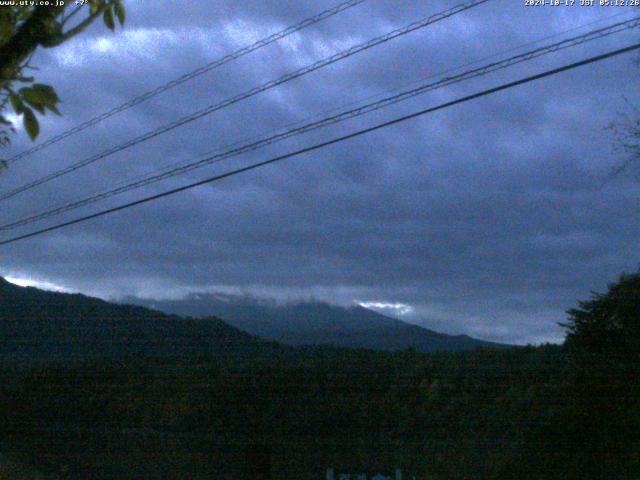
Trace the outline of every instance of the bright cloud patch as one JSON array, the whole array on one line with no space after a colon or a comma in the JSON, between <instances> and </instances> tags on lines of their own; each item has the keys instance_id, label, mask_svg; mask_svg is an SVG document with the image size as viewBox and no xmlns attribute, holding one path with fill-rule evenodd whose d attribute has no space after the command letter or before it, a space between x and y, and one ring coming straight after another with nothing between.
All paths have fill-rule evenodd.
<instances>
[{"instance_id":1,"label":"bright cloud patch","mask_svg":"<svg viewBox=\"0 0 640 480\"><path fill-rule=\"evenodd\" d=\"M70 293L70 290L62 286L46 281L42 281L37 279L13 276L5 276L4 278L9 282L22 287L33 287L44 290L59 292L63 292Z\"/></svg>"},{"instance_id":2,"label":"bright cloud patch","mask_svg":"<svg viewBox=\"0 0 640 480\"><path fill-rule=\"evenodd\" d=\"M414 311L413 307L407 304L399 303L377 302L372 301L370 302L358 302L359 305L365 308L368 308L376 310L390 311L394 314L399 315L405 315Z\"/></svg>"},{"instance_id":3,"label":"bright cloud patch","mask_svg":"<svg viewBox=\"0 0 640 480\"><path fill-rule=\"evenodd\" d=\"M100 57L113 57L120 60L128 58L154 58L166 55L167 50L186 45L191 49L195 46L196 50L203 48L210 49L211 39L215 38L214 31L200 28L185 29L146 28L138 28L121 31L116 35L108 34L92 38L77 38L53 52L60 64L65 67L74 66L82 66L91 62Z\"/></svg>"}]
</instances>

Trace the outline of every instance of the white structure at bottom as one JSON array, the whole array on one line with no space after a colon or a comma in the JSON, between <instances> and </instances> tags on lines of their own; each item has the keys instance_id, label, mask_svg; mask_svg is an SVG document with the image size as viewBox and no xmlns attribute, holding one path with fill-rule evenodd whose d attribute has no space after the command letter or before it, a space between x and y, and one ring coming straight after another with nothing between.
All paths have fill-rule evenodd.
<instances>
[{"instance_id":1,"label":"white structure at bottom","mask_svg":"<svg viewBox=\"0 0 640 480\"><path fill-rule=\"evenodd\" d=\"M381 473L374 474L371 478L371 480L402 480L402 472L400 468L396 468L394 478L385 475ZM337 479L338 480L367 480L367 474L361 473L354 474L346 473L339 473ZM326 474L326 480L336 480L334 469L328 466Z\"/></svg>"},{"instance_id":2,"label":"white structure at bottom","mask_svg":"<svg viewBox=\"0 0 640 480\"><path fill-rule=\"evenodd\" d=\"M391 477L389 477L380 473L378 473L372 477L372 480L392 480Z\"/></svg>"}]
</instances>

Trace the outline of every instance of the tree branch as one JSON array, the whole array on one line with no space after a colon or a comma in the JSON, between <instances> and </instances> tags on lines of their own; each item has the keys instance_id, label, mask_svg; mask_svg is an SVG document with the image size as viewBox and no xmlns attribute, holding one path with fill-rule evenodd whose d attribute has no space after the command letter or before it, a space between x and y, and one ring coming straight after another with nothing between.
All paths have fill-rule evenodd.
<instances>
[{"instance_id":1,"label":"tree branch","mask_svg":"<svg viewBox=\"0 0 640 480\"><path fill-rule=\"evenodd\" d=\"M64 16L64 17L61 21L61 25L63 26L74 16L79 12L80 12L83 7L82 5L78 5L69 15Z\"/></svg>"},{"instance_id":2,"label":"tree branch","mask_svg":"<svg viewBox=\"0 0 640 480\"><path fill-rule=\"evenodd\" d=\"M91 14L81 22L66 32L65 32L53 37L47 41L46 48L49 48L57 46L83 31L101 14L102 14L107 6L107 3L103 3L95 12Z\"/></svg>"},{"instance_id":3,"label":"tree branch","mask_svg":"<svg viewBox=\"0 0 640 480\"><path fill-rule=\"evenodd\" d=\"M20 27L16 33L9 41L0 47L0 82L4 83L8 80L12 79L19 70L21 64L28 56L32 52L51 34L51 27L55 22L56 17L64 10L64 6L53 7L51 6L37 6L32 14Z\"/></svg>"}]
</instances>

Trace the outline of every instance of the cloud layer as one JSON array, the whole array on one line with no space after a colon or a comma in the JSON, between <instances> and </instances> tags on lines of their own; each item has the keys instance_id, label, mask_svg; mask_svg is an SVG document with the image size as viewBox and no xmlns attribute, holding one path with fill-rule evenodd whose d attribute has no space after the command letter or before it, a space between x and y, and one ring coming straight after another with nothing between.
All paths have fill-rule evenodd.
<instances>
[{"instance_id":1,"label":"cloud layer","mask_svg":"<svg viewBox=\"0 0 640 480\"><path fill-rule=\"evenodd\" d=\"M3 275L34 279L105 297L132 295L166 297L212 289L287 298L309 297L340 303L365 302L389 311L402 304L403 318L446 333L464 333L487 340L523 342L560 341L564 311L619 275L638 268L639 185L633 177L609 177L614 167L624 159L612 150L612 135L605 127L638 96L638 68L627 55L439 112L301 157L34 239L2 247L0 265ZM492 2L274 89L3 203L2 223L102 190L165 166L257 136L386 91L401 88L453 68L553 35L552 41L630 17L634 11L591 7L530 8L509 0ZM128 24L114 35L99 25L60 48L36 55L39 80L55 85L63 101L63 118L48 118L41 127L46 138L212 60L331 6L327 1L201 2L128 2ZM2 189L9 189L364 40L458 3L450 1L369 0L364 4L186 84L20 162L2 174ZM100 204L109 206L221 172L510 80L638 41L636 31L591 43L481 78L434 92L377 113L279 144ZM11 155L30 146L23 133L14 139ZM70 219L95 207L61 217Z\"/></svg>"}]
</instances>

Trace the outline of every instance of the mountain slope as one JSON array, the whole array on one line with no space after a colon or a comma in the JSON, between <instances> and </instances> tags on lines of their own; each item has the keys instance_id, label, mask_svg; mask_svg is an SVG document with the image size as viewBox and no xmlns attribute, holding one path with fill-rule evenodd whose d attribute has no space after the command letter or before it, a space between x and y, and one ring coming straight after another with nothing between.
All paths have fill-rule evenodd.
<instances>
[{"instance_id":1,"label":"mountain slope","mask_svg":"<svg viewBox=\"0 0 640 480\"><path fill-rule=\"evenodd\" d=\"M467 350L482 346L503 347L502 345L482 341L463 335L456 336L438 333L425 328L400 321L361 307L347 308L316 302L280 305L273 302L260 301L252 298L215 294L193 294L182 300L150 301L127 297L128 302L144 305L169 313L197 317L212 315L223 319L235 327L260 337L291 345L313 345L326 344L340 347L365 348L380 350L398 350L410 348L423 352Z\"/></svg>"},{"instance_id":2,"label":"mountain slope","mask_svg":"<svg viewBox=\"0 0 640 480\"><path fill-rule=\"evenodd\" d=\"M105 357L119 357L127 355L139 355L164 357L191 354L208 354L229 355L276 350L280 347L256 338L235 328L216 318L196 319L186 319L137 306L115 304L81 295L49 292L29 287L19 287L0 278L0 360L19 361L63 361Z\"/></svg>"}]
</instances>

